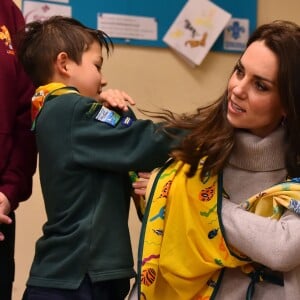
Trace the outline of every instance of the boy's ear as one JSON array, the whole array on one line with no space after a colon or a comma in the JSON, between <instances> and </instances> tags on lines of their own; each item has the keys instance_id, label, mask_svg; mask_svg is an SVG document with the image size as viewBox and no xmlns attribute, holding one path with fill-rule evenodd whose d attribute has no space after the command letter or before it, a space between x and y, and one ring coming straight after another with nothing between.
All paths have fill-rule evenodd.
<instances>
[{"instance_id":1,"label":"boy's ear","mask_svg":"<svg viewBox=\"0 0 300 300\"><path fill-rule=\"evenodd\" d=\"M69 60L68 54L65 52L60 52L57 56L55 64L56 70L57 68L58 73L65 75L67 74L68 69L67 67Z\"/></svg>"}]
</instances>

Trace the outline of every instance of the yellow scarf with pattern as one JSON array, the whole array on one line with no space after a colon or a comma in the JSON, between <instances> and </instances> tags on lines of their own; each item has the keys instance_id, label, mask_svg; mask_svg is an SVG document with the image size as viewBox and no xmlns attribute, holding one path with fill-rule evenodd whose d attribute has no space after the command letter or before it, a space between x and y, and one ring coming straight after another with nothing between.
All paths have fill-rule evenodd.
<instances>
[{"instance_id":1,"label":"yellow scarf with pattern","mask_svg":"<svg viewBox=\"0 0 300 300\"><path fill-rule=\"evenodd\" d=\"M239 267L249 265L250 260L237 251L233 252L224 239L221 216L222 190L222 176L207 176L203 183L198 177L201 172L203 160L200 164L196 173L192 178L187 178L186 173L189 169L189 165L179 162L171 161L163 168L159 172L155 177L144 217L139 254L140 259L139 264L140 275L139 300L147 300L168 299L177 300L207 300L212 299L220 282L223 269ZM299 211L300 183L290 181L275 186L250 198L240 205L245 209L264 216L280 217L283 211L282 207L291 209L295 212Z\"/></svg>"},{"instance_id":2,"label":"yellow scarf with pattern","mask_svg":"<svg viewBox=\"0 0 300 300\"><path fill-rule=\"evenodd\" d=\"M244 209L264 217L269 217L273 219L279 220L286 208L291 211L292 211L298 215L300 215L300 178L293 178L279 184L273 186L251 197L245 201L241 203L241 207Z\"/></svg>"}]
</instances>

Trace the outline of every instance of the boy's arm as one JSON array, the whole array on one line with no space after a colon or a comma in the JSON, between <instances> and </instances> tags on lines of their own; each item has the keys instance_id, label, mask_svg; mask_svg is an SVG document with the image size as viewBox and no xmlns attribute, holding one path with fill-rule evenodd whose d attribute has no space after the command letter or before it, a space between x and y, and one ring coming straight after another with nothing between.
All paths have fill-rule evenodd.
<instances>
[{"instance_id":1,"label":"boy's arm","mask_svg":"<svg viewBox=\"0 0 300 300\"><path fill-rule=\"evenodd\" d=\"M135 115L130 109L126 112L117 113L109 111L102 106L96 106L92 101L87 101L83 98L79 96L74 107L69 115L73 119L70 124L71 130L71 143L73 158L82 165L92 167L96 166L100 169L111 171L126 172L133 170L140 170L148 172L161 165L169 158L169 153L178 141L165 132L162 124L154 123L150 120L136 120ZM74 106L66 101L64 105ZM66 111L62 116L65 117Z\"/></svg>"}]
</instances>

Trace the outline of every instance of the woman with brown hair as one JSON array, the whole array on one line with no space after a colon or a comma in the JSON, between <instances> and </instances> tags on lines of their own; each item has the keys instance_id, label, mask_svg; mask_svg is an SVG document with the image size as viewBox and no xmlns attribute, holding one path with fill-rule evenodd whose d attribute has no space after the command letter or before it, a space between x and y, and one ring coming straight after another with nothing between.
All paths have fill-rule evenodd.
<instances>
[{"instance_id":1,"label":"woman with brown hair","mask_svg":"<svg viewBox=\"0 0 300 300\"><path fill-rule=\"evenodd\" d=\"M246 49L238 61L229 79L226 91L215 103L200 109L194 114L175 115L171 112L165 112L159 115L167 121L167 127L181 128L190 131L179 146L172 154L173 158L164 167L153 173L151 178L152 186L148 188L148 203L144 217L139 252L139 299L206 300L275 299L300 300L300 221L299 217L300 137L300 86L299 81L300 59L300 26L288 21L276 21L258 27L249 39ZM133 187L138 188L144 184L136 182Z\"/></svg>"}]
</instances>

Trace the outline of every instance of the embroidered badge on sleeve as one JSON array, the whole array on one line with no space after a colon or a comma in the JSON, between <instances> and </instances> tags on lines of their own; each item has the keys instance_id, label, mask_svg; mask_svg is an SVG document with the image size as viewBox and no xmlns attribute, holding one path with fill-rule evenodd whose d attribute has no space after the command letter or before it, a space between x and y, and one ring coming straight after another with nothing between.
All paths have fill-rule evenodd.
<instances>
[{"instance_id":1,"label":"embroidered badge on sleeve","mask_svg":"<svg viewBox=\"0 0 300 300\"><path fill-rule=\"evenodd\" d=\"M121 120L121 122L124 127L130 127L132 125L133 121L133 120L132 118L127 116L128 117L123 117Z\"/></svg>"},{"instance_id":2,"label":"embroidered badge on sleeve","mask_svg":"<svg viewBox=\"0 0 300 300\"><path fill-rule=\"evenodd\" d=\"M100 110L96 116L95 119L99 121L107 124L114 127L117 125L120 119L121 118L119 114L103 106L102 106Z\"/></svg>"}]
</instances>

